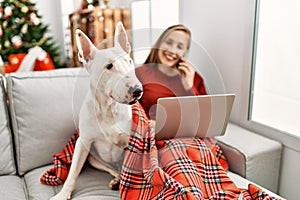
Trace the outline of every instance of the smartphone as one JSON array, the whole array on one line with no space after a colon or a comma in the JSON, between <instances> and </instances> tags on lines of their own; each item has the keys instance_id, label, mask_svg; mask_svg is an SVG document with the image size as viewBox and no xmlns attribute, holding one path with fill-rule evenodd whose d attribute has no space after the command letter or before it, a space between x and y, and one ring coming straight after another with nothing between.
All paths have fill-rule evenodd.
<instances>
[{"instance_id":1,"label":"smartphone","mask_svg":"<svg viewBox=\"0 0 300 200\"><path fill-rule=\"evenodd\" d=\"M176 69L177 68L179 67L179 63L182 62L182 58L181 60L180 58L176 65Z\"/></svg>"}]
</instances>

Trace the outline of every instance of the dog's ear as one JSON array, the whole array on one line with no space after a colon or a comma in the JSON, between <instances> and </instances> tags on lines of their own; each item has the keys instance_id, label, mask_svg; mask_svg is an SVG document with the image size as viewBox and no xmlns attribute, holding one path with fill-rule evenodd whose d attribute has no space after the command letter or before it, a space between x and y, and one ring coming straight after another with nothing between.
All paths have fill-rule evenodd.
<instances>
[{"instance_id":1,"label":"dog's ear","mask_svg":"<svg viewBox=\"0 0 300 200\"><path fill-rule=\"evenodd\" d=\"M126 53L130 53L131 51L131 47L129 42L128 37L126 33L125 29L122 23L120 22L118 22L116 26L114 38L114 42L115 46L117 45L121 47Z\"/></svg>"},{"instance_id":2,"label":"dog's ear","mask_svg":"<svg viewBox=\"0 0 300 200\"><path fill-rule=\"evenodd\" d=\"M95 52L96 47L94 45L90 40L81 30L77 29L76 32L76 39L78 51L78 55L79 61L83 63L87 63L90 59L93 59Z\"/></svg>"}]
</instances>

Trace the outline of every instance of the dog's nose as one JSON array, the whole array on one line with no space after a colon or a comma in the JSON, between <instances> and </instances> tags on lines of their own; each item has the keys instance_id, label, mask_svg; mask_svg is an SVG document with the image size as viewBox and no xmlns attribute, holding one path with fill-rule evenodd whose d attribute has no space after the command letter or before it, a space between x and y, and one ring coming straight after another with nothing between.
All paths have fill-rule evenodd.
<instances>
[{"instance_id":1,"label":"dog's nose","mask_svg":"<svg viewBox=\"0 0 300 200\"><path fill-rule=\"evenodd\" d=\"M142 92L144 92L139 88L137 88L133 93L133 97L136 98L140 97Z\"/></svg>"},{"instance_id":2,"label":"dog's nose","mask_svg":"<svg viewBox=\"0 0 300 200\"><path fill-rule=\"evenodd\" d=\"M133 95L132 96L133 98L137 98L140 97L143 91L141 87L138 85L134 86L136 87L130 87L129 89L129 93Z\"/></svg>"}]
</instances>

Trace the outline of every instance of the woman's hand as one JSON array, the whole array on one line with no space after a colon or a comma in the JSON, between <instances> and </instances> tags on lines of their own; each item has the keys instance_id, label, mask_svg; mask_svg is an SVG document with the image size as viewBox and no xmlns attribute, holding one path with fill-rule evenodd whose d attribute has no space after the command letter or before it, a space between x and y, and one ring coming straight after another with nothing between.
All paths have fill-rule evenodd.
<instances>
[{"instance_id":1,"label":"woman's hand","mask_svg":"<svg viewBox=\"0 0 300 200\"><path fill-rule=\"evenodd\" d=\"M181 58L180 62L178 64L178 69L180 72L182 76L181 80L184 88L186 89L184 90L189 90L193 87L195 74L195 71L192 66L185 58Z\"/></svg>"}]
</instances>

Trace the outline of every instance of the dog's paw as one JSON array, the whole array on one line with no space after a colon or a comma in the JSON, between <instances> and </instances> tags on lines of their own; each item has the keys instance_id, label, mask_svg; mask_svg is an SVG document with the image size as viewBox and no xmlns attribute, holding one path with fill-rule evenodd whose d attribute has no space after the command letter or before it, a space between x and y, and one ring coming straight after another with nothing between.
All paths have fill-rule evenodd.
<instances>
[{"instance_id":1,"label":"dog's paw","mask_svg":"<svg viewBox=\"0 0 300 200\"><path fill-rule=\"evenodd\" d=\"M114 179L110 181L109 186L110 189L115 190L119 190L120 181L120 177L118 177L114 178Z\"/></svg>"}]
</instances>

